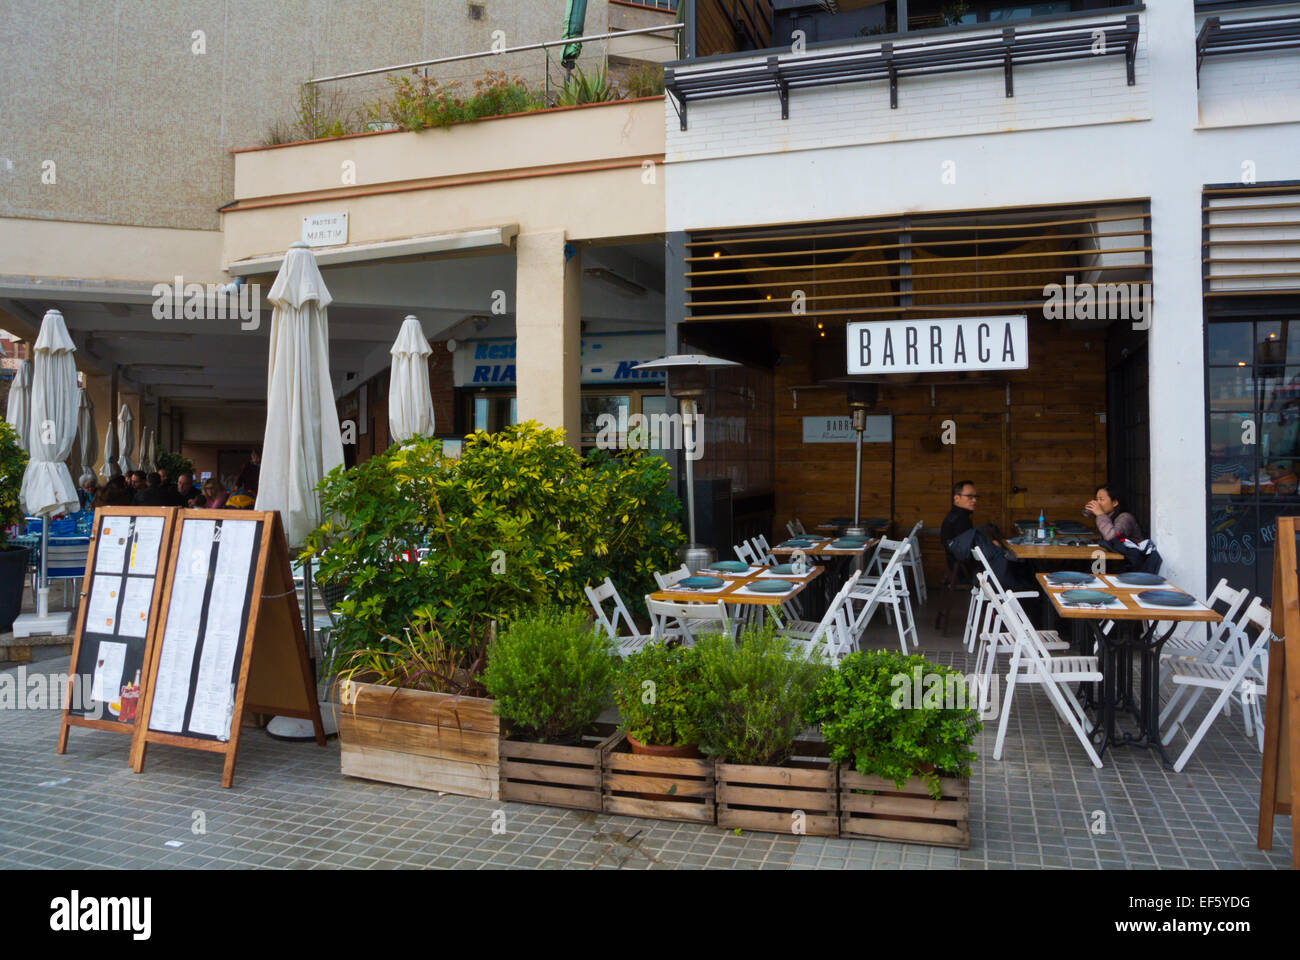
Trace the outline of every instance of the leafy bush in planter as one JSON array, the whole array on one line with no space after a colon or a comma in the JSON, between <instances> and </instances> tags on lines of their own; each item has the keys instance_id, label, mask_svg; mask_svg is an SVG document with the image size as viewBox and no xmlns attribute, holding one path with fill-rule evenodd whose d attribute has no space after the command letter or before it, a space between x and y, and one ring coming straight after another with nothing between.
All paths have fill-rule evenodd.
<instances>
[{"instance_id":1,"label":"leafy bush in planter","mask_svg":"<svg viewBox=\"0 0 1300 960\"><path fill-rule=\"evenodd\" d=\"M440 635L456 648L475 649L485 645L493 621L503 629L513 617L542 603L576 607L587 602L582 588L612 572L624 592L644 586L652 570L671 566L672 550L681 539L677 498L668 494L666 468L653 458L586 461L563 441L565 433L528 422L493 433L471 433L459 460L444 457L438 439L419 438L389 449L352 468L332 471L319 486L323 513L331 519L309 537L305 554L318 556L318 580L347 586L348 594L337 606L336 650L368 650L403 632L422 605L432 607ZM421 547L429 548L423 561L417 557Z\"/></svg>"},{"instance_id":2,"label":"leafy bush in planter","mask_svg":"<svg viewBox=\"0 0 1300 960\"><path fill-rule=\"evenodd\" d=\"M573 738L591 725L608 706L613 692L617 660L612 644L602 631L593 629L584 610L564 611L546 609L516 620L488 647L488 664L482 678L489 695L496 700L496 710L514 734L548 743Z\"/></svg>"},{"instance_id":3,"label":"leafy bush in planter","mask_svg":"<svg viewBox=\"0 0 1300 960\"><path fill-rule=\"evenodd\" d=\"M415 610L412 622L400 634L382 637L382 645L349 651L328 664L326 673L336 674L340 688L346 690L350 682L362 682L431 692L479 697L486 696L481 680L486 644L475 647L459 647L446 641L437 627L433 608L426 605Z\"/></svg>"},{"instance_id":4,"label":"leafy bush in planter","mask_svg":"<svg viewBox=\"0 0 1300 960\"><path fill-rule=\"evenodd\" d=\"M702 752L736 764L776 765L788 760L792 753L795 739L808 725L801 719L807 702L828 666L803 659L803 645L777 635L770 626L743 631L739 643L722 634L700 638L695 649L700 663L700 704L699 741Z\"/></svg>"},{"instance_id":5,"label":"leafy bush in planter","mask_svg":"<svg viewBox=\"0 0 1300 960\"><path fill-rule=\"evenodd\" d=\"M181 473L189 473L193 478L195 470L192 460L174 452L162 450L155 456L155 464L158 469L165 469L168 473L169 480L173 485Z\"/></svg>"},{"instance_id":6,"label":"leafy bush in planter","mask_svg":"<svg viewBox=\"0 0 1300 960\"><path fill-rule=\"evenodd\" d=\"M0 420L0 550L8 544L6 529L23 519L24 513L19 500L23 476L29 457L20 445L17 433L7 421Z\"/></svg>"},{"instance_id":7,"label":"leafy bush in planter","mask_svg":"<svg viewBox=\"0 0 1300 960\"><path fill-rule=\"evenodd\" d=\"M843 658L838 669L824 675L805 711L806 722L820 725L832 759L853 764L859 773L885 777L901 787L910 777L922 777L935 800L940 797L939 776L967 777L977 755L969 748L980 726L974 709L956 709L955 703L974 703L975 691L966 691L960 672L931 662L920 656L886 651L860 651ZM960 692L960 699L944 708L942 696L934 695L940 684L945 691ZM920 703L914 702L918 676L922 692Z\"/></svg>"},{"instance_id":8,"label":"leafy bush in planter","mask_svg":"<svg viewBox=\"0 0 1300 960\"><path fill-rule=\"evenodd\" d=\"M699 656L696 649L653 643L625 659L619 668L615 697L624 730L642 744L661 746L682 746L697 742L700 705L702 697Z\"/></svg>"}]
</instances>

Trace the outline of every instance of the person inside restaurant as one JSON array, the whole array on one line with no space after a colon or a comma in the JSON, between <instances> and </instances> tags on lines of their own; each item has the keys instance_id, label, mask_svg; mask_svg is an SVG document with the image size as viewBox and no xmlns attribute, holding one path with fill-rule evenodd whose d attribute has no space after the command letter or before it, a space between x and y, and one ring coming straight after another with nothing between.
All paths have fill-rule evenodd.
<instances>
[{"instance_id":1,"label":"person inside restaurant","mask_svg":"<svg viewBox=\"0 0 1300 960\"><path fill-rule=\"evenodd\" d=\"M1102 537L1107 540L1127 539L1137 544L1145 539L1134 515L1122 509L1122 497L1118 487L1109 483L1098 488L1095 493L1095 497L1085 505L1084 511L1094 517L1098 529Z\"/></svg>"},{"instance_id":2,"label":"person inside restaurant","mask_svg":"<svg viewBox=\"0 0 1300 960\"><path fill-rule=\"evenodd\" d=\"M87 475L81 479L80 486L78 493L80 505L83 510L89 508L93 505L98 489L93 476Z\"/></svg>"},{"instance_id":3,"label":"person inside restaurant","mask_svg":"<svg viewBox=\"0 0 1300 960\"><path fill-rule=\"evenodd\" d=\"M203 481L202 490L202 500L195 505L211 509L218 509L225 506L227 495L224 486L214 478Z\"/></svg>"},{"instance_id":4,"label":"person inside restaurant","mask_svg":"<svg viewBox=\"0 0 1300 960\"><path fill-rule=\"evenodd\" d=\"M957 562L948 547L949 543L959 535L974 528L972 517L978 498L974 482L966 480L954 484L952 490L952 507L941 523L940 538L945 547L948 568L951 573L957 566Z\"/></svg>"}]
</instances>

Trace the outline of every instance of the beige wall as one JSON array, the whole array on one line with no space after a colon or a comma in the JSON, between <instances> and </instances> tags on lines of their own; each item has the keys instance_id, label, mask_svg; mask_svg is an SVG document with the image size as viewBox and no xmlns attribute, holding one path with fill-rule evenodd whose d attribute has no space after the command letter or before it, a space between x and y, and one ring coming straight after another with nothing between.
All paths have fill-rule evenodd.
<instances>
[{"instance_id":1,"label":"beige wall","mask_svg":"<svg viewBox=\"0 0 1300 960\"><path fill-rule=\"evenodd\" d=\"M234 168L227 151L259 145L274 122L293 119L299 85L310 77L489 49L496 29L511 46L560 37L565 0L484 0L485 20L469 21L467 3L450 0L101 0L0 0L0 216L211 230L218 229L217 208L232 195ZM464 79L466 88L488 68L542 81L546 62L543 53L533 52L442 66L439 79ZM349 106L372 100L388 88L382 76L338 85ZM608 21L605 0L590 2L585 31L604 32ZM585 49L581 63L593 64L603 57L603 43ZM57 183L42 184L42 163L54 161ZM205 53L195 54L192 34L203 30Z\"/></svg>"}]
</instances>

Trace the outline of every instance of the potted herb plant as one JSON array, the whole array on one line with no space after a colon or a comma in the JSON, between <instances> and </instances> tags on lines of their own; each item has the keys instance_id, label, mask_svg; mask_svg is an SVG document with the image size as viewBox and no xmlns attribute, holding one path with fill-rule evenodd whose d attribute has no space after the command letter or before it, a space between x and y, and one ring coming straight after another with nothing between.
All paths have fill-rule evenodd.
<instances>
[{"instance_id":1,"label":"potted herb plant","mask_svg":"<svg viewBox=\"0 0 1300 960\"><path fill-rule=\"evenodd\" d=\"M717 821L720 826L812 835L836 835L838 828L836 800L837 768L825 755L822 743L799 739L806 726L802 718L807 702L829 665L805 659L803 645L780 636L769 627L745 630L738 641L724 635L708 636L698 642L701 699L698 726L701 750L716 759Z\"/></svg>"},{"instance_id":2,"label":"potted herb plant","mask_svg":"<svg viewBox=\"0 0 1300 960\"><path fill-rule=\"evenodd\" d=\"M603 787L605 812L663 819L713 823L715 816L715 782L712 760L701 757L697 746L699 715L703 698L698 650L658 643L649 645L624 660L619 669L615 697L623 733L607 745L604 758Z\"/></svg>"},{"instance_id":3,"label":"potted herb plant","mask_svg":"<svg viewBox=\"0 0 1300 960\"><path fill-rule=\"evenodd\" d=\"M18 441L18 437L12 426L4 421L0 421L0 632L12 630L14 620L20 614L29 556L29 549L9 543L8 530L23 518L19 495L28 457Z\"/></svg>"},{"instance_id":4,"label":"potted herb plant","mask_svg":"<svg viewBox=\"0 0 1300 960\"><path fill-rule=\"evenodd\" d=\"M887 651L861 651L843 658L838 669L824 676L806 707L805 720L820 727L832 760L842 764L840 775L841 830L842 834L960 847L969 847L969 778L976 755L970 748L980 727L964 677L957 671L918 657Z\"/></svg>"},{"instance_id":5,"label":"potted herb plant","mask_svg":"<svg viewBox=\"0 0 1300 960\"><path fill-rule=\"evenodd\" d=\"M597 726L596 722L612 701L617 661L613 646L603 631L593 628L584 610L543 609L516 619L489 645L483 682L506 729L500 745L500 798L592 810L601 810L601 752L614 728Z\"/></svg>"}]
</instances>

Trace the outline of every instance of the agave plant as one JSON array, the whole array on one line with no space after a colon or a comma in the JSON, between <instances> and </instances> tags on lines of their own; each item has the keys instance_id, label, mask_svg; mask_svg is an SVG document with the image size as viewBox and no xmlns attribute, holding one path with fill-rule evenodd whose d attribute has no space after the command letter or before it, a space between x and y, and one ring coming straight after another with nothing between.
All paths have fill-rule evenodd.
<instances>
[{"instance_id":1,"label":"agave plant","mask_svg":"<svg viewBox=\"0 0 1300 960\"><path fill-rule=\"evenodd\" d=\"M611 101L617 98L617 94L607 79L605 66L601 67L588 76L581 68L576 68L566 81L557 96L556 106L570 106Z\"/></svg>"}]
</instances>

